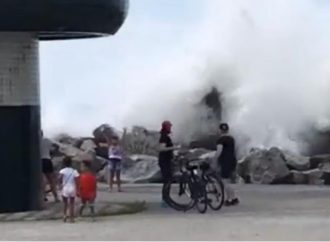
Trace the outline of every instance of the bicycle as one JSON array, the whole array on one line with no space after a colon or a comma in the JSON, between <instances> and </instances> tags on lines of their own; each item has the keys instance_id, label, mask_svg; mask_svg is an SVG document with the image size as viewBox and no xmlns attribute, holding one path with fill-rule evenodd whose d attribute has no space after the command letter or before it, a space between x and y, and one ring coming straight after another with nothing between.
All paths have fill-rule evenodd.
<instances>
[{"instance_id":1,"label":"bicycle","mask_svg":"<svg viewBox=\"0 0 330 242\"><path fill-rule=\"evenodd\" d=\"M221 180L217 178L214 172L211 172L210 166L205 162L203 162L199 165L191 165L192 162L202 162L199 160L190 160L181 155L175 160L179 162L179 175L172 178L163 188L163 196L165 201L168 205L176 210L185 212L195 207L201 213L205 213L208 206L214 210L219 210L222 206L224 202L223 189L223 184ZM200 170L202 174L198 174Z\"/></svg>"}]
</instances>

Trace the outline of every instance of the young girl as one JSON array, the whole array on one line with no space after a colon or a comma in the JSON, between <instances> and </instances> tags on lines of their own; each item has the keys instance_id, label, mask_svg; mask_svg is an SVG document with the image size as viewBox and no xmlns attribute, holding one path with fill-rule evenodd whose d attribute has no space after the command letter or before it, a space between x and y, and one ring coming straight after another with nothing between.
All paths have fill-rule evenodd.
<instances>
[{"instance_id":1,"label":"young girl","mask_svg":"<svg viewBox=\"0 0 330 242\"><path fill-rule=\"evenodd\" d=\"M89 161L83 161L83 170L79 178L79 195L81 199L81 205L79 213L80 217L81 215L82 217L83 211L87 203L90 207L90 209L92 217L94 217L94 202L96 198L96 196L97 184L95 175L92 172L91 166L91 162Z\"/></svg>"},{"instance_id":2,"label":"young girl","mask_svg":"<svg viewBox=\"0 0 330 242\"><path fill-rule=\"evenodd\" d=\"M74 221L75 198L77 194L78 185L78 179L79 175L78 171L72 168L72 161L70 157L65 157L63 161L64 165L64 168L60 170L59 174L60 174L59 180L62 193L63 202L64 206L63 213L63 221L66 222L67 220L67 212L69 209L69 211L70 222L73 223Z\"/></svg>"},{"instance_id":3,"label":"young girl","mask_svg":"<svg viewBox=\"0 0 330 242\"><path fill-rule=\"evenodd\" d=\"M110 190L111 192L113 188L114 178L116 174L116 179L118 187L118 191L121 192L121 183L120 179L121 167L121 162L123 157L123 153L122 149L119 144L119 139L117 136L113 136L115 137L112 137L111 143L109 146L109 161L110 177L109 182Z\"/></svg>"}]
</instances>

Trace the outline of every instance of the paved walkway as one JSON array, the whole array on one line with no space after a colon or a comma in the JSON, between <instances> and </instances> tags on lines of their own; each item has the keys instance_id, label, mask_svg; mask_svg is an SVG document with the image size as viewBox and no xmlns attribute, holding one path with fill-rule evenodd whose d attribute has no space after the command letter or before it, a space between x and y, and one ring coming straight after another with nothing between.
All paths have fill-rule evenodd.
<instances>
[{"instance_id":1,"label":"paved walkway","mask_svg":"<svg viewBox=\"0 0 330 242\"><path fill-rule=\"evenodd\" d=\"M100 186L98 200L95 204L95 213L97 217L102 216L112 216L116 215L129 214L141 212L146 209L146 207L143 198L138 201L135 199L122 199L116 200L114 194L110 194L107 190L105 186L101 184ZM27 221L51 220L55 220L62 219L63 215L63 206L61 202L58 203L52 202L53 197L49 197L50 201L45 204L46 208L41 211L34 211L15 213L10 213L0 214L0 222ZM76 204L76 214L78 214L79 206L80 206L79 199L77 199ZM90 208L86 207L84 213L88 216Z\"/></svg>"},{"instance_id":2,"label":"paved walkway","mask_svg":"<svg viewBox=\"0 0 330 242\"><path fill-rule=\"evenodd\" d=\"M96 222L92 223L88 220L80 221L74 224L65 224L59 221L49 221L0 223L0 229L1 239L8 240L330 240L329 230L330 224L330 188L314 186L262 186L242 185L236 186L242 202L238 207L224 208L218 212L210 211L203 215L193 211L185 213L174 211L168 208L160 208L160 185L136 185L134 186L124 186L124 193L107 194L105 188L101 188L99 200L103 202L105 198L110 202L123 202L139 200L145 200L147 205L148 209L140 213L129 215L105 217L98 218Z\"/></svg>"}]
</instances>

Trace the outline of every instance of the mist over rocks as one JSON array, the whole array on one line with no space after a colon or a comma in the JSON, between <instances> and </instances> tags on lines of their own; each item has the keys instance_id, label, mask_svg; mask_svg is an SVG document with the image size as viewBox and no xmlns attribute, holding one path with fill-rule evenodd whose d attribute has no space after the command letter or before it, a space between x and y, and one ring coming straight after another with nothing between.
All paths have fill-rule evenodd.
<instances>
[{"instance_id":1,"label":"mist over rocks","mask_svg":"<svg viewBox=\"0 0 330 242\"><path fill-rule=\"evenodd\" d=\"M313 156L305 156L286 150L275 147L269 149L265 148L253 148L247 153L241 156L238 163L237 174L232 178L233 182L259 184L308 184L315 185L330 184L330 154L317 155ZM157 146L159 138L159 132L155 131L139 126L132 127L131 129L125 129L121 132L117 131L109 125L105 125L103 131L110 135L109 131L112 130L111 135L118 135L125 152L125 156L123 162L123 181L129 183L146 183L161 182L161 176L158 164L157 151ZM107 157L108 151L104 140L100 139L102 132L93 132L95 137L87 137L77 138L62 134L53 140L52 159L57 170L61 169L63 158L67 156L72 157L75 168L80 169L82 160L87 159L93 161L93 170L97 173L98 181L102 182L106 182L108 178ZM208 162L211 166L211 168L217 170L216 161L214 158L215 152L213 148L207 148L201 140L183 144L188 150L185 154L186 158ZM213 141L205 139L210 144L216 140L216 136L213 136ZM178 167L176 167L175 175Z\"/></svg>"},{"instance_id":2,"label":"mist over rocks","mask_svg":"<svg viewBox=\"0 0 330 242\"><path fill-rule=\"evenodd\" d=\"M329 63L330 58L329 37L329 27L323 23L328 17L329 4L318 4L319 1L297 0L262 1L258 0L244 1L245 0L227 1L218 0L210 3L200 24L189 39L190 51L183 54L187 57L174 56L164 66L165 72L161 77L153 76L152 81L158 84L153 85L147 76L138 81L146 87L141 98L131 102L135 108L124 117L129 122L136 120L146 127L157 127L162 120L169 119L174 123L174 134L176 139L183 142L198 141L203 136L204 147L212 148L206 137L216 134L219 120L229 123L239 146L240 157L244 157L251 148L257 147L265 149L276 147L307 156L330 152L327 148L330 140L322 134L319 123L323 123L329 128L330 113L328 108L330 84L328 80L330 76ZM220 95L220 104L212 101L213 97L210 92L214 87ZM211 99L212 105L208 105Z\"/></svg>"},{"instance_id":3,"label":"mist over rocks","mask_svg":"<svg viewBox=\"0 0 330 242\"><path fill-rule=\"evenodd\" d=\"M45 123L54 130L54 123L66 122L67 132L76 131L85 126L84 135L103 120L108 120L119 128L139 125L157 131L161 122L165 119L170 119L174 125L174 138L179 142L201 142L194 147L203 146L214 150L214 142L207 138L216 133L219 120L229 123L238 143L240 158L244 158L251 148L257 147L265 149L276 147L306 156L310 156L329 153L329 135L327 130L330 126L329 96L330 84L330 68L329 25L325 24L329 17L330 6L326 1L298 0L278 0L274 1L254 0L237 0L233 1L213 0L203 1L203 11L199 11L192 28L179 27L185 38L176 44L175 52L162 48L168 54L159 56L156 48L151 62L148 62L144 52L136 58L136 62L130 62L129 71L125 67L122 76L115 77L124 80L115 94L120 95L124 93L126 97L124 102L119 98L110 101L108 99L110 87L102 88L103 94L98 93L96 97L85 98L85 92L81 92L81 98L76 98L78 106L72 108L74 112L46 109L55 114L47 118ZM156 36L160 26L155 25L152 29L147 25L150 36ZM88 111L89 105L80 105L80 99L96 108ZM220 102L214 100L212 93L220 93ZM100 107L109 102L107 110ZM107 75L97 79L109 79ZM83 120L87 115L89 123ZM174 36L173 32L169 31L168 35ZM63 103L63 110L67 104Z\"/></svg>"}]
</instances>

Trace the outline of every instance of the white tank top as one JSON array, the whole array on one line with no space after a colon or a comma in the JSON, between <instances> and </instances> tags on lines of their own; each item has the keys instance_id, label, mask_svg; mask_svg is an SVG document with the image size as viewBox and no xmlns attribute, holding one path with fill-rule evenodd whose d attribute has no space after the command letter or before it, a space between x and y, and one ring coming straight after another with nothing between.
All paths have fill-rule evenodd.
<instances>
[{"instance_id":1,"label":"white tank top","mask_svg":"<svg viewBox=\"0 0 330 242\"><path fill-rule=\"evenodd\" d=\"M123 153L121 147L119 146L111 146L109 147L109 151L108 155L109 159L117 159L122 160Z\"/></svg>"}]
</instances>

